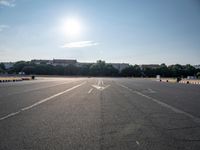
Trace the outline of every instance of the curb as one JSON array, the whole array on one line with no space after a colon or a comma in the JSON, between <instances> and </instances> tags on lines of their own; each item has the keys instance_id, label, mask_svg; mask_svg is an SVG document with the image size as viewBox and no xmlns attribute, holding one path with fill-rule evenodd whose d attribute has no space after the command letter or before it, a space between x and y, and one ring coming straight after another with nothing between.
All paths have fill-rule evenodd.
<instances>
[{"instance_id":1,"label":"curb","mask_svg":"<svg viewBox=\"0 0 200 150\"><path fill-rule=\"evenodd\" d=\"M160 82L164 82L175 83L187 84L191 84L200 85L200 81L194 81L190 80L192 81L188 80L182 80L178 82L167 80L169 79L161 79L156 81Z\"/></svg>"},{"instance_id":2,"label":"curb","mask_svg":"<svg viewBox=\"0 0 200 150\"><path fill-rule=\"evenodd\" d=\"M186 80L182 80L180 81L179 82L179 83L186 84L193 84L200 85L200 81L192 81Z\"/></svg>"},{"instance_id":3,"label":"curb","mask_svg":"<svg viewBox=\"0 0 200 150\"><path fill-rule=\"evenodd\" d=\"M165 82L174 83L178 83L174 80L166 79L161 79L156 81L161 82Z\"/></svg>"},{"instance_id":4,"label":"curb","mask_svg":"<svg viewBox=\"0 0 200 150\"><path fill-rule=\"evenodd\" d=\"M21 78L6 78L0 79L0 83L11 82L15 82L27 80L33 80L29 77L23 77Z\"/></svg>"}]
</instances>

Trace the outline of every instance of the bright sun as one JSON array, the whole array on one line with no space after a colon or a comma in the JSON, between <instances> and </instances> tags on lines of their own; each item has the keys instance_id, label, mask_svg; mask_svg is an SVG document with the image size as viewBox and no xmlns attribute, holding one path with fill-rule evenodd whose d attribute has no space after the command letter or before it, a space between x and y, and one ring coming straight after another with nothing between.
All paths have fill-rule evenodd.
<instances>
[{"instance_id":1,"label":"bright sun","mask_svg":"<svg viewBox=\"0 0 200 150\"><path fill-rule=\"evenodd\" d=\"M81 31L81 25L79 20L74 18L70 18L72 19L68 19L64 21L62 29L65 35L73 37L76 37L80 35Z\"/></svg>"}]
</instances>

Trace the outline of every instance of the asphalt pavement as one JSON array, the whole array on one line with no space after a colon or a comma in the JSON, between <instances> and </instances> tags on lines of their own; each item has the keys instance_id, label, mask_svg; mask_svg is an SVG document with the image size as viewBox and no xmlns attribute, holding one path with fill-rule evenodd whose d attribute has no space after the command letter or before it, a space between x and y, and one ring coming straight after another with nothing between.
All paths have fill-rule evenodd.
<instances>
[{"instance_id":1,"label":"asphalt pavement","mask_svg":"<svg viewBox=\"0 0 200 150\"><path fill-rule=\"evenodd\" d=\"M19 82L0 83L0 150L200 150L200 85L180 84L176 83L158 82L152 79L130 78L49 78L41 78L36 80Z\"/></svg>"}]
</instances>

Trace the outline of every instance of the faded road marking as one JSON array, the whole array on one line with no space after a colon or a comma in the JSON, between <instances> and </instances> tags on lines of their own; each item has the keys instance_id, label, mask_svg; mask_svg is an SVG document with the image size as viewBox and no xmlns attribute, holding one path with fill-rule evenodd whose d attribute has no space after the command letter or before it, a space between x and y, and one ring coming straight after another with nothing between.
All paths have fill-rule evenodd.
<instances>
[{"instance_id":1,"label":"faded road marking","mask_svg":"<svg viewBox=\"0 0 200 150\"><path fill-rule=\"evenodd\" d=\"M91 88L88 92L88 94L92 92L93 90L93 88Z\"/></svg>"},{"instance_id":2,"label":"faded road marking","mask_svg":"<svg viewBox=\"0 0 200 150\"><path fill-rule=\"evenodd\" d=\"M192 114L189 113L174 107L170 105L160 101L156 99L142 93L137 91L135 91L128 87L123 85L124 84L117 83L118 85L132 92L148 99L151 100L156 103L162 106L171 110L176 113L182 114L192 119L194 122L199 123L200 123L200 118L192 115Z\"/></svg>"},{"instance_id":3,"label":"faded road marking","mask_svg":"<svg viewBox=\"0 0 200 150\"><path fill-rule=\"evenodd\" d=\"M56 94L44 99L37 102L29 106L25 107L18 111L13 113L11 113L5 116L0 118L0 121L4 120L11 117L15 116L20 113L24 111L28 110L39 105L52 99L61 95L63 95L63 94L73 90L85 84L87 82L84 82L78 85L74 86L73 87L61 92Z\"/></svg>"},{"instance_id":4,"label":"faded road marking","mask_svg":"<svg viewBox=\"0 0 200 150\"><path fill-rule=\"evenodd\" d=\"M156 93L156 91L155 91L150 88L147 89L149 93Z\"/></svg>"},{"instance_id":5,"label":"faded road marking","mask_svg":"<svg viewBox=\"0 0 200 150\"><path fill-rule=\"evenodd\" d=\"M136 144L139 145L140 145L139 141L136 141Z\"/></svg>"}]
</instances>

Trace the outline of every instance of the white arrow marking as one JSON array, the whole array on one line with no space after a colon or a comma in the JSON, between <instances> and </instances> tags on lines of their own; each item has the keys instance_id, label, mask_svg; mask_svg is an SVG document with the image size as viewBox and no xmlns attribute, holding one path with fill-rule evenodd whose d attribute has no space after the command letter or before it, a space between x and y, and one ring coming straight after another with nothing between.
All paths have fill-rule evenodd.
<instances>
[{"instance_id":1,"label":"white arrow marking","mask_svg":"<svg viewBox=\"0 0 200 150\"><path fill-rule=\"evenodd\" d=\"M103 90L109 87L111 85L104 86L106 87L95 85L91 85L98 90Z\"/></svg>"},{"instance_id":2,"label":"white arrow marking","mask_svg":"<svg viewBox=\"0 0 200 150\"><path fill-rule=\"evenodd\" d=\"M102 90L101 91L109 87L110 85L105 86L105 84L103 83L104 82L99 80L97 85L91 85L98 90ZM104 85L104 86L103 87L103 85Z\"/></svg>"}]
</instances>

